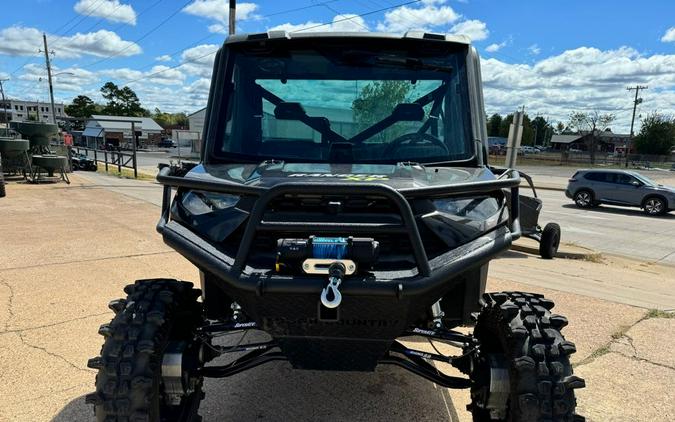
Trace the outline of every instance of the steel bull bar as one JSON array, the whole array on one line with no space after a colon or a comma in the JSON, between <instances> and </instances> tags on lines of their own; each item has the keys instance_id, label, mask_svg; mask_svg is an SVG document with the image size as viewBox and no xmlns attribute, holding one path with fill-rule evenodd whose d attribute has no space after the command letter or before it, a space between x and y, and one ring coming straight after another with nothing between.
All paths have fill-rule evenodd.
<instances>
[{"instance_id":1,"label":"steel bull bar","mask_svg":"<svg viewBox=\"0 0 675 422\"><path fill-rule=\"evenodd\" d=\"M171 175L171 167L163 167L156 178L164 186L161 217L156 227L166 243L199 267L212 273L226 282L234 288L262 295L266 293L320 293L325 286L325 277L307 276L289 276L254 271L245 265L257 232L282 227L284 223L263 221L263 216L270 202L276 198L288 194L348 194L375 195L385 197L397 206L403 223L398 225L388 223L385 231L407 233L411 244L417 272L403 277L374 280L370 278L356 276L346 279L339 290L345 295L391 296L397 298L420 295L438 287L457 274L481 265L488 261L496 254L509 248L512 242L521 235L518 201L520 177L516 170L505 170L497 180L471 182L421 188L405 188L398 191L386 185L377 183L283 183L270 188L237 184L219 180L213 181ZM493 193L505 189L511 190L511 227L501 226L430 261L427 257L415 218L407 198L424 197L448 197L479 193ZM211 243L179 223L169 219L173 188L180 188L258 197L250 213L236 258L226 255ZM376 231L377 227L370 224L342 223L338 226L346 233L366 233ZM316 231L323 231L320 226Z\"/></svg>"}]
</instances>

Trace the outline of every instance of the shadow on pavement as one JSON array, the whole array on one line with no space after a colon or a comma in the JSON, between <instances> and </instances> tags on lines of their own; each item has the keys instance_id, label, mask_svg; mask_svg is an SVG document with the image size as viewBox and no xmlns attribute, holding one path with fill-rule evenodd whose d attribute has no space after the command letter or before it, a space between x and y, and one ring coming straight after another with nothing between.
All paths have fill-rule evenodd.
<instances>
[{"instance_id":1,"label":"shadow on pavement","mask_svg":"<svg viewBox=\"0 0 675 422\"><path fill-rule=\"evenodd\" d=\"M287 362L275 362L227 379L207 379L205 385L206 398L201 404L199 412L204 421L256 421L260 420L281 421L457 421L458 419L447 390L396 367L381 366L374 373L326 372L293 370ZM84 395L68 403L52 421L58 422L94 420L92 408L84 403Z\"/></svg>"},{"instance_id":2,"label":"shadow on pavement","mask_svg":"<svg viewBox=\"0 0 675 422\"><path fill-rule=\"evenodd\" d=\"M617 207L604 204L593 208L585 208L584 211L607 214L615 214L648 218L662 219L667 220L675 220L675 215L671 212L663 215L653 216L646 215L640 208L629 208ZM563 204L562 207L568 209L582 210L574 204Z\"/></svg>"},{"instance_id":3,"label":"shadow on pavement","mask_svg":"<svg viewBox=\"0 0 675 422\"><path fill-rule=\"evenodd\" d=\"M513 258L518 259L526 259L531 256L527 254L526 253L513 250L507 250L499 255L498 258L505 258L509 259Z\"/></svg>"},{"instance_id":4,"label":"shadow on pavement","mask_svg":"<svg viewBox=\"0 0 675 422\"><path fill-rule=\"evenodd\" d=\"M458 418L447 389L440 387L401 368L381 364L373 373L349 372L327 372L303 370L293 370L288 362L272 362L226 379L206 379L204 389L206 396L200 406L199 413L205 421L319 421L457 421ZM92 420L93 410L84 403L84 397L79 397L65 406L52 421L59 422ZM217 338L216 343L225 346L238 344L244 337L234 334ZM247 337L246 343L268 341L268 335L257 330ZM227 357L217 358L208 365L224 365L239 357L239 353Z\"/></svg>"}]
</instances>

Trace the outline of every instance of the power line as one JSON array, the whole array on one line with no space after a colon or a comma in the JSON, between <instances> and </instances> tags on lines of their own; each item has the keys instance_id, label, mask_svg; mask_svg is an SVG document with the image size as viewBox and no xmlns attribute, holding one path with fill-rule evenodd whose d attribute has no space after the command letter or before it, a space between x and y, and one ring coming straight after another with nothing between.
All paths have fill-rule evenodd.
<instances>
[{"instance_id":1,"label":"power line","mask_svg":"<svg viewBox=\"0 0 675 422\"><path fill-rule=\"evenodd\" d=\"M68 29L69 30L64 31L64 33L73 28L86 17L91 15L97 8L100 3L105 0L98 0L98 1L94 3L88 8L83 13L87 13L84 17L80 19L80 21L73 26ZM78 18L80 14L76 13L72 18L55 30L53 31L55 35L56 34L63 28L70 24L73 21Z\"/></svg>"},{"instance_id":2,"label":"power line","mask_svg":"<svg viewBox=\"0 0 675 422\"><path fill-rule=\"evenodd\" d=\"M79 20L72 25L60 34L57 33L60 31L54 31L54 36L59 36L63 37L67 33L72 30L76 27L88 17L92 15L98 8L104 0L100 0L95 3L91 5L89 9L83 13ZM64 39L62 38L55 40L52 46L56 45Z\"/></svg>"},{"instance_id":3,"label":"power line","mask_svg":"<svg viewBox=\"0 0 675 422\"><path fill-rule=\"evenodd\" d=\"M296 32L301 32L337 23L355 19L361 17L370 15L382 12L388 10L404 6L421 2L423 0L413 0L407 2L401 3L391 6L360 14L356 15L319 24L311 26L294 31L290 31L291 33Z\"/></svg>"},{"instance_id":4,"label":"power line","mask_svg":"<svg viewBox=\"0 0 675 422\"><path fill-rule=\"evenodd\" d=\"M337 16L346 16L346 15L341 13L327 4L323 3L322 6L333 12L337 14ZM366 26L357 21L354 21L353 23L359 26L367 31L369 31L369 28Z\"/></svg>"},{"instance_id":5,"label":"power line","mask_svg":"<svg viewBox=\"0 0 675 422\"><path fill-rule=\"evenodd\" d=\"M121 50L118 51L111 55L83 66L81 68L85 69L101 63L113 58L117 56L130 48L134 45L138 45L138 41L139 42L146 38L153 33L176 15L186 7L193 0L189 0L184 3L177 9L155 26Z\"/></svg>"},{"instance_id":6,"label":"power line","mask_svg":"<svg viewBox=\"0 0 675 422\"><path fill-rule=\"evenodd\" d=\"M370 15L391 9L411 4L418 3L423 0L414 0L383 8L373 11L367 12L349 17L319 24L296 31L290 31L293 32L299 32L310 29L328 25L361 17ZM193 63L203 58L216 53L219 50L217 49L197 57L189 60L186 60L173 66L158 71L142 77L125 81L121 85L125 85L143 80L164 72L175 69L189 63Z\"/></svg>"},{"instance_id":7,"label":"power line","mask_svg":"<svg viewBox=\"0 0 675 422\"><path fill-rule=\"evenodd\" d=\"M53 31L54 36L62 36L69 31L74 28L86 18L92 14L104 0L99 0L88 7L84 12L84 14L79 21L74 24L60 34L59 35L59 31L68 25L72 22L80 16L76 14L69 20L63 24ZM14 75L17 72L22 69L30 62L35 59L31 57L10 73L10 76ZM63 40L63 38L58 38L60 39L56 39L52 46L53 47ZM39 48L37 51L39 54Z\"/></svg>"},{"instance_id":8,"label":"power line","mask_svg":"<svg viewBox=\"0 0 675 422\"><path fill-rule=\"evenodd\" d=\"M334 3L341 0L330 0L319 3L314 3L310 5L285 10L268 14L261 17L266 18L284 14L300 11L306 10L311 8L320 7L332 3Z\"/></svg>"}]
</instances>

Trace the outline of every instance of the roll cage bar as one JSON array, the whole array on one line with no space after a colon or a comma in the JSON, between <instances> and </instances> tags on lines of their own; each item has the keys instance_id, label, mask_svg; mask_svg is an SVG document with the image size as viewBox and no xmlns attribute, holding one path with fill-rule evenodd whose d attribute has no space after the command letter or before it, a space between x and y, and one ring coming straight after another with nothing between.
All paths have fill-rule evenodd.
<instances>
[{"instance_id":1,"label":"roll cage bar","mask_svg":"<svg viewBox=\"0 0 675 422\"><path fill-rule=\"evenodd\" d=\"M372 125L348 139L344 137L330 128L330 122L324 117L314 117L305 114L297 120L328 138L350 143L360 143L398 122L398 120L393 113ZM429 129L434 119L438 118L442 103L443 93L447 88L447 82L443 81L440 86L436 88L412 102L422 107L434 101L429 116L422 126L418 129L417 134L421 135ZM277 106L285 102L284 100L260 85L256 84L256 88L262 98Z\"/></svg>"}]
</instances>

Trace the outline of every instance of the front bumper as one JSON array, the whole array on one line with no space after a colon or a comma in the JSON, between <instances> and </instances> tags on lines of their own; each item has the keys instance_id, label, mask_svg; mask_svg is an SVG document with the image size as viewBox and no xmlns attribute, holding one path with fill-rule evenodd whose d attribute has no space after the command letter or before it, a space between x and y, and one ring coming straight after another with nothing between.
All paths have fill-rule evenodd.
<instances>
[{"instance_id":1,"label":"front bumper","mask_svg":"<svg viewBox=\"0 0 675 422\"><path fill-rule=\"evenodd\" d=\"M165 242L205 272L216 278L221 289L238 303L247 314L256 321L259 327L272 335L295 367L313 369L372 370L397 337L401 336L413 323L424 317L427 310L458 283L462 282L461 274L483 265L510 246L512 241L520 235L518 208L518 187L520 180L516 172L496 180L403 191L397 191L385 185L367 184L286 183L267 189L222 182L211 182L169 175L169 168L163 168L158 175L158 181L164 185L162 215L157 227ZM346 277L339 288L343 298L337 314L329 319L322 318L319 297L327 282L326 276L288 276L247 266L247 259L257 230L270 230L262 218L270 200L289 193L322 193L380 195L389 199L398 207L403 224L387 228L409 237L416 263L415 269L405 271L373 272ZM511 227L502 225L469 242L432 259L428 259L407 197L437 195L464 195L472 193L487 193L503 189L511 189ZM258 197L250 214L236 257L229 256L217 247L170 217L172 187L177 187L243 195L254 195ZM343 223L345 233L358 235L374 229L370 226Z\"/></svg>"}]
</instances>

